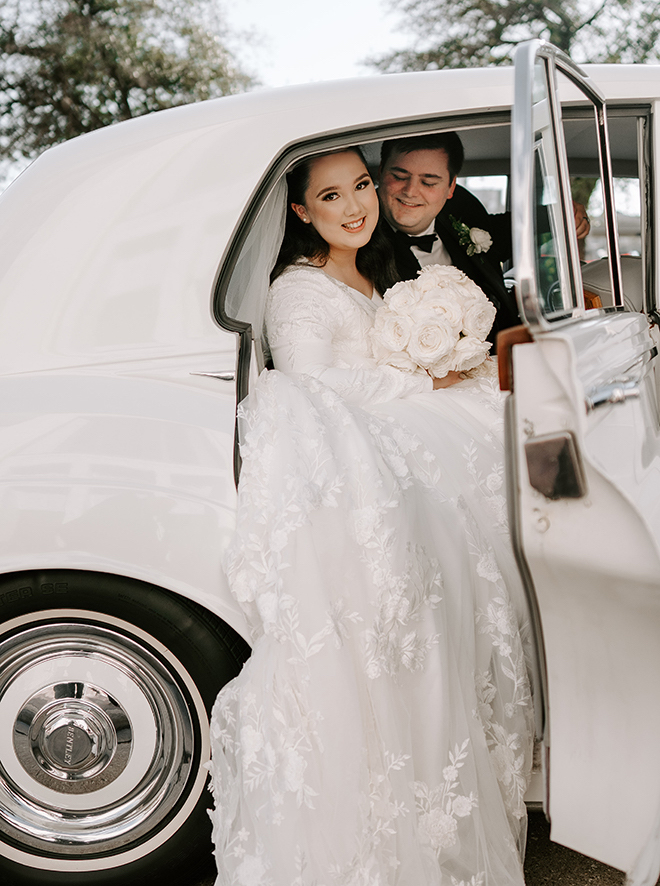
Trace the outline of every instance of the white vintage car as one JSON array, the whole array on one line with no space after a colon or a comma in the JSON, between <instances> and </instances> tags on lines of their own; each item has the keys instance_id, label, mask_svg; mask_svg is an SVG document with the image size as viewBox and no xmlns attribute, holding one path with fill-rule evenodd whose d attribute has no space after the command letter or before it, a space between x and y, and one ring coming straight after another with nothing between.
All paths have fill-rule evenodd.
<instances>
[{"instance_id":1,"label":"white vintage car","mask_svg":"<svg viewBox=\"0 0 660 886\"><path fill-rule=\"evenodd\" d=\"M228 590L221 560L234 524L238 462L234 428L236 405L264 364L258 308L266 288L262 236L283 203L283 174L302 155L359 142L376 167L380 142L394 136L451 129L460 131L466 148L468 184L505 195L513 214L515 286L525 325L499 348L503 382L507 388L508 494L516 553L533 614L538 654L536 697L543 775L540 792L555 840L626 871L660 847L660 461L657 364L660 232L660 67L607 66L580 71L550 46L536 42L520 47L514 68L408 74L260 92L167 111L95 132L45 152L0 198L0 882L8 884L81 884L186 883L210 857L206 778L208 712L220 686L237 673L249 652L243 619ZM592 179L590 262L582 266L571 213L570 177ZM621 260L616 227L626 235L626 256Z\"/></svg>"}]
</instances>

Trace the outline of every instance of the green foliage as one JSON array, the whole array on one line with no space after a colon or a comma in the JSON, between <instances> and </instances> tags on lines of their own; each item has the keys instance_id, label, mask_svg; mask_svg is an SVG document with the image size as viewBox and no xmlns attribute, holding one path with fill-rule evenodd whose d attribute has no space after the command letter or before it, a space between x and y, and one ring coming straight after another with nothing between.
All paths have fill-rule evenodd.
<instances>
[{"instance_id":1,"label":"green foliage","mask_svg":"<svg viewBox=\"0 0 660 886\"><path fill-rule=\"evenodd\" d=\"M468 67L511 63L512 50L518 42L532 38L545 39L567 52L578 62L638 62L657 61L660 57L660 0L450 0L390 0L390 6L402 14L404 25L416 38L414 48L399 51L368 61L372 66L384 72L430 70L446 67Z\"/></svg>"},{"instance_id":2,"label":"green foliage","mask_svg":"<svg viewBox=\"0 0 660 886\"><path fill-rule=\"evenodd\" d=\"M0 16L0 160L31 158L47 147L103 126L165 108L241 91L250 85L251 79L237 67L211 0L8 0L3 0Z\"/></svg>"}]
</instances>

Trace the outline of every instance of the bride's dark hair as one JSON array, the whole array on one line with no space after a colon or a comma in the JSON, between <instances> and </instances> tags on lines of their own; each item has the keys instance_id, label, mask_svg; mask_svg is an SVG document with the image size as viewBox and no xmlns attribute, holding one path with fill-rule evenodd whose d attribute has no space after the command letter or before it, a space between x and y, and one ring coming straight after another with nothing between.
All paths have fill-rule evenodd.
<instances>
[{"instance_id":1,"label":"bride's dark hair","mask_svg":"<svg viewBox=\"0 0 660 886\"><path fill-rule=\"evenodd\" d=\"M309 184L312 164L320 157L348 152L356 153L367 168L363 154L357 146L346 148L304 158L287 175L288 194L284 238L270 280L271 284L288 267L303 257L323 267L328 260L330 248L328 244L318 233L312 224L305 224L291 208L292 203L303 204ZM380 226L384 223L379 221L369 242L357 250L356 263L358 271L373 284L376 290L382 294L399 279L390 244Z\"/></svg>"}]
</instances>

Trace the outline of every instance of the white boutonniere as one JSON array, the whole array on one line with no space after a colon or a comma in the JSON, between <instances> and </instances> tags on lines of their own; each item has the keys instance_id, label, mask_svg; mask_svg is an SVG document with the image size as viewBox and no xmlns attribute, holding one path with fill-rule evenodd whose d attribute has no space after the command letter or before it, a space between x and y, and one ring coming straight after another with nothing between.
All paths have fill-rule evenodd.
<instances>
[{"instance_id":1,"label":"white boutonniere","mask_svg":"<svg viewBox=\"0 0 660 886\"><path fill-rule=\"evenodd\" d=\"M487 252L492 245L492 239L489 233L482 229L474 227L470 228L464 223L450 215L450 219L452 226L457 234L459 242L466 250L468 256Z\"/></svg>"}]
</instances>

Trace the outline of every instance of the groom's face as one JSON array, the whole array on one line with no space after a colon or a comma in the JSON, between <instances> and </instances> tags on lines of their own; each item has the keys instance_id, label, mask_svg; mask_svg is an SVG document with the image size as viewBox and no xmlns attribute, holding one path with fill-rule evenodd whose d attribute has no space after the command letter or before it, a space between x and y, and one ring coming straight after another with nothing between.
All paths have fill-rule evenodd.
<instances>
[{"instance_id":1,"label":"groom's face","mask_svg":"<svg viewBox=\"0 0 660 886\"><path fill-rule=\"evenodd\" d=\"M383 214L393 227L411 235L421 234L428 228L454 191L456 179L450 177L447 153L443 150L419 150L411 152L391 155L380 173L379 196Z\"/></svg>"}]
</instances>

